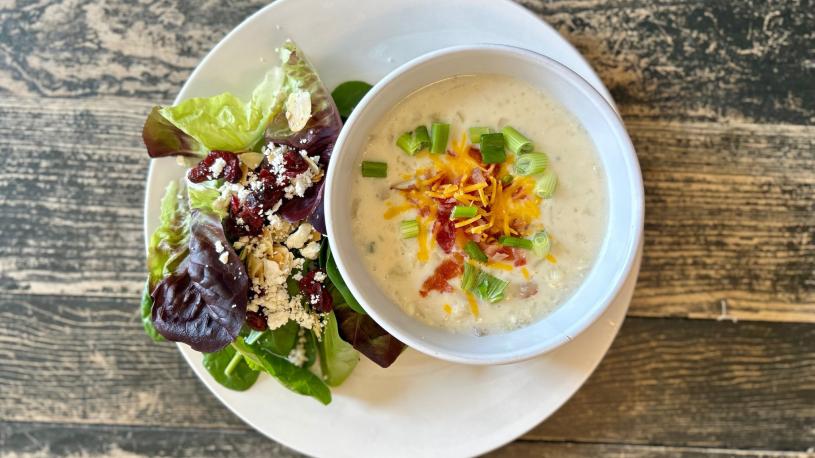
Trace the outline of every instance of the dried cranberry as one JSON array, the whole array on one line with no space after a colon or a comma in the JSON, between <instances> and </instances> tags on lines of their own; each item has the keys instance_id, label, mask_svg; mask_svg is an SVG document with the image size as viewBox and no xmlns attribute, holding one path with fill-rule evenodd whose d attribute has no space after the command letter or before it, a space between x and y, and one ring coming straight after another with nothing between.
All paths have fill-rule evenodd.
<instances>
[{"instance_id":1,"label":"dried cranberry","mask_svg":"<svg viewBox=\"0 0 815 458\"><path fill-rule=\"evenodd\" d=\"M258 331L263 331L267 329L267 322L264 316L260 312L246 311L246 324L251 328Z\"/></svg>"},{"instance_id":2,"label":"dried cranberry","mask_svg":"<svg viewBox=\"0 0 815 458\"><path fill-rule=\"evenodd\" d=\"M283 156L285 167L285 175L290 178L293 178L301 174L307 170L309 166L305 159L304 159L300 153L292 149L288 149Z\"/></svg>"},{"instance_id":3,"label":"dried cranberry","mask_svg":"<svg viewBox=\"0 0 815 458\"><path fill-rule=\"evenodd\" d=\"M229 182L236 183L240 180L242 173L238 156L232 152L222 151L211 151L208 155L189 171L188 177L191 182L197 183L222 178ZM222 170L215 175L211 169L212 165L216 162L217 159L222 159L226 163Z\"/></svg>"},{"instance_id":4,"label":"dried cranberry","mask_svg":"<svg viewBox=\"0 0 815 458\"><path fill-rule=\"evenodd\" d=\"M284 192L282 188L277 184L275 176L268 170L264 168L258 174L258 179L263 185L257 190L253 192L254 198L263 209L271 209L282 199Z\"/></svg>"},{"instance_id":5,"label":"dried cranberry","mask_svg":"<svg viewBox=\"0 0 815 458\"><path fill-rule=\"evenodd\" d=\"M315 275L319 272L325 276L325 272L321 270L315 270L309 272L302 277L299 283L301 294L305 297L307 302L311 305L312 309L320 313L326 313L331 311L333 307L333 300L330 293L322 283L315 280Z\"/></svg>"}]
</instances>

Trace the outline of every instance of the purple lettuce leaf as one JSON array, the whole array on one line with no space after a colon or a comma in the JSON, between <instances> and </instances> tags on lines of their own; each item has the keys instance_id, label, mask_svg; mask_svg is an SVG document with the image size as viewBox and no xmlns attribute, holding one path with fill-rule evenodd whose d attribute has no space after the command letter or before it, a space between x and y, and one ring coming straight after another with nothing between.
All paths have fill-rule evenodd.
<instances>
[{"instance_id":1,"label":"purple lettuce leaf","mask_svg":"<svg viewBox=\"0 0 815 458\"><path fill-rule=\"evenodd\" d=\"M152 109L145 122L142 134L144 143L147 149L148 155L153 158L172 156L202 157L206 155L198 141L181 130L163 116L160 111L160 107L157 106Z\"/></svg>"},{"instance_id":2,"label":"purple lettuce leaf","mask_svg":"<svg viewBox=\"0 0 815 458\"><path fill-rule=\"evenodd\" d=\"M281 109L272 119L266 131L266 140L298 149L305 149L309 156L318 156L321 169L326 170L336 141L342 126L340 115L329 92L323 84L314 68L293 42L287 41L281 48L282 68L284 73L283 94L282 100L286 100L289 94L299 91L305 91L310 94L311 104L311 115L304 128L296 132L290 130L285 109ZM298 221L308 217L316 229L325 234L325 225L323 219L323 185L321 181L317 189L300 198L291 199L281 207L280 214L289 221Z\"/></svg>"},{"instance_id":3,"label":"purple lettuce leaf","mask_svg":"<svg viewBox=\"0 0 815 458\"><path fill-rule=\"evenodd\" d=\"M341 304L336 307L334 312L338 322L340 336L362 354L383 368L389 367L398 357L407 346L391 335L374 321L369 315L357 313L346 304Z\"/></svg>"},{"instance_id":4,"label":"purple lettuce leaf","mask_svg":"<svg viewBox=\"0 0 815 458\"><path fill-rule=\"evenodd\" d=\"M248 296L249 281L244 265L227 240L220 220L217 216L194 209L191 214L188 254L178 265L171 274L158 283L151 295L153 300L152 319L156 330L168 340L187 343L195 350L208 353L219 351L231 343L238 335L244 323ZM219 258L225 249L228 254L227 262L223 263Z\"/></svg>"}]
</instances>

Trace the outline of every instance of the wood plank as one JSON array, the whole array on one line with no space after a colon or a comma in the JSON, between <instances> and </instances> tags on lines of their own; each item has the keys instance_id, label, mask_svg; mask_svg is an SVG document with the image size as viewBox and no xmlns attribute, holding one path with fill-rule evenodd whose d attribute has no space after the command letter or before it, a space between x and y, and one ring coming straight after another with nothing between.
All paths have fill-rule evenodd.
<instances>
[{"instance_id":1,"label":"wood plank","mask_svg":"<svg viewBox=\"0 0 815 458\"><path fill-rule=\"evenodd\" d=\"M725 322L690 320L629 318L603 363L584 388L554 416L525 436L535 440L669 445L674 446L733 447L803 450L815 443L815 353L815 324ZM0 419L9 422L27 422L214 429L244 431L248 428L216 401L195 377L172 344L153 344L143 334L137 318L135 301L63 296L0 296L0 357L4 362L0 367Z\"/></svg>"},{"instance_id":2,"label":"wood plank","mask_svg":"<svg viewBox=\"0 0 815 458\"><path fill-rule=\"evenodd\" d=\"M724 302L728 319L815 322L815 174L815 127L743 123L679 122L640 120L627 123L639 153L646 185L646 242L642 273L630 313L634 316L674 316L715 319L721 317ZM10 293L134 297L140 293L143 277L142 204L147 159L140 141L140 128L151 103L129 98L78 99L0 98L0 215L0 290ZM47 138L30 132L49 132Z\"/></svg>"},{"instance_id":3,"label":"wood plank","mask_svg":"<svg viewBox=\"0 0 815 458\"><path fill-rule=\"evenodd\" d=\"M650 445L599 444L585 443L564 443L530 441L522 440L504 447L485 456L495 458L501 457L524 458L528 457L543 458L550 457L559 458L607 457L626 458L660 457L681 458L727 457L754 458L813 458L812 450L808 451L743 450L735 449L691 447L681 447Z\"/></svg>"},{"instance_id":4,"label":"wood plank","mask_svg":"<svg viewBox=\"0 0 815 458\"><path fill-rule=\"evenodd\" d=\"M803 0L779 3L752 2L736 4L698 0L685 2L629 0L564 0L558 1L528 0L521 2L563 34L582 51L603 78L626 115L678 119L736 119L807 124L815 120L815 87L810 83L815 75L815 58L810 44L815 37L813 9ZM167 101L173 97L200 59L232 28L267 2L259 1L155 4L149 3L112 3L99 0L58 1L44 0L19 8L0 5L0 94L58 97L131 96Z\"/></svg>"},{"instance_id":5,"label":"wood plank","mask_svg":"<svg viewBox=\"0 0 815 458\"><path fill-rule=\"evenodd\" d=\"M115 458L160 457L219 457L224 456L257 457L299 457L303 455L267 439L255 431L220 431L172 428L140 428L88 425L69 425L30 423L8 423L0 425L0 458L78 457L88 458L107 457ZM518 441L485 456L492 457L555 457L562 458L596 456L609 456L623 458L660 457L696 458L712 456L755 458L803 458L813 456L805 452L654 446L644 445L595 444L527 441Z\"/></svg>"}]
</instances>

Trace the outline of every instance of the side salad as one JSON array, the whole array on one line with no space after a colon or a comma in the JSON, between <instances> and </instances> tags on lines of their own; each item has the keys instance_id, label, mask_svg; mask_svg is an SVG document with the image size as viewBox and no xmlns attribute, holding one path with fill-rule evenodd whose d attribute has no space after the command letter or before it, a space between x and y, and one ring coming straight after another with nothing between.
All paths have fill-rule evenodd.
<instances>
[{"instance_id":1,"label":"side salad","mask_svg":"<svg viewBox=\"0 0 815 458\"><path fill-rule=\"evenodd\" d=\"M328 404L331 400L330 387L342 384L357 365L360 353L384 368L392 364L406 347L375 323L364 311L348 290L332 257L326 237L322 202L325 171L344 119L371 86L361 82L343 83L330 95L311 64L293 42L287 41L279 49L281 65L269 70L246 103L231 93L186 100L174 106L153 108L144 124L143 137L150 158L174 156L188 169L183 179L169 183L161 203L160 225L150 237L147 256L148 276L141 302L141 316L146 333L156 341L182 342L203 353L203 364L216 381L233 390L250 389L262 371L277 379L286 388Z\"/></svg>"}]
</instances>

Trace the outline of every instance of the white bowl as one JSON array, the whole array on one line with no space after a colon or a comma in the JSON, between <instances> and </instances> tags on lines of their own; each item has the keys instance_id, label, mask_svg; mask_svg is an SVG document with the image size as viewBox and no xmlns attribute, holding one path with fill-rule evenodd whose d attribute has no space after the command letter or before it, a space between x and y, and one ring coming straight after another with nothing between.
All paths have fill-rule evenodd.
<instances>
[{"instance_id":1,"label":"white bowl","mask_svg":"<svg viewBox=\"0 0 815 458\"><path fill-rule=\"evenodd\" d=\"M428 355L453 362L473 364L498 364L519 361L545 353L570 340L589 326L611 303L631 270L642 234L644 208L642 179L635 151L616 111L592 86L568 68L549 58L524 49L500 45L476 45L446 48L417 58L396 69L382 80L365 96L347 121L338 139L327 173L325 211L331 249L340 271L350 290L373 319L394 336L411 347ZM607 229L595 264L577 290L550 314L527 326L510 332L483 336L453 333L424 323L408 315L381 290L364 265L352 234L350 188L359 169L360 157L369 134L384 115L397 103L416 90L445 78L468 74L500 74L526 81L561 103L586 129L598 152L605 173L608 199L608 216Z\"/></svg>"}]
</instances>

